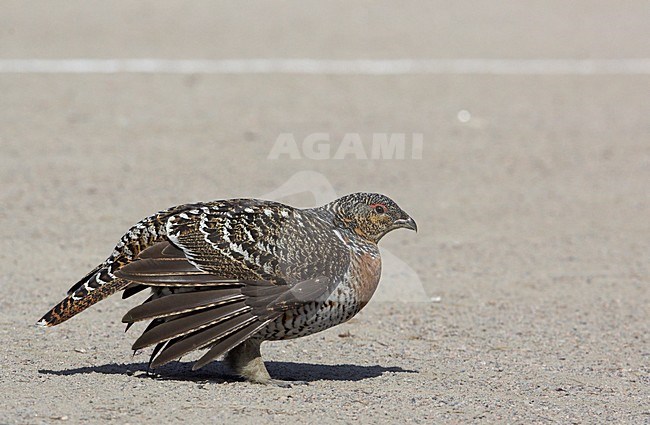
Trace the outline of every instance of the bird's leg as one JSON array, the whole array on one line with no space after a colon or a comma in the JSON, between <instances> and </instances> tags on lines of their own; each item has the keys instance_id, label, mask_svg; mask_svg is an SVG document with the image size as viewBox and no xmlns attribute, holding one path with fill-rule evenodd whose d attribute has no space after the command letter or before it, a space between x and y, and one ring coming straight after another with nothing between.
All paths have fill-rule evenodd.
<instances>
[{"instance_id":1,"label":"bird's leg","mask_svg":"<svg viewBox=\"0 0 650 425\"><path fill-rule=\"evenodd\" d=\"M306 384L306 382L298 381L285 381L272 379L269 374L262 359L260 350L261 340L255 339L249 339L229 351L224 360L227 365L238 375L250 382L262 384L267 384L276 385L282 387L290 387L294 385Z\"/></svg>"},{"instance_id":2,"label":"bird's leg","mask_svg":"<svg viewBox=\"0 0 650 425\"><path fill-rule=\"evenodd\" d=\"M229 367L238 375L249 381L257 383L268 383L271 379L261 357L260 349L261 341L257 340L249 339L229 351L224 360Z\"/></svg>"}]
</instances>

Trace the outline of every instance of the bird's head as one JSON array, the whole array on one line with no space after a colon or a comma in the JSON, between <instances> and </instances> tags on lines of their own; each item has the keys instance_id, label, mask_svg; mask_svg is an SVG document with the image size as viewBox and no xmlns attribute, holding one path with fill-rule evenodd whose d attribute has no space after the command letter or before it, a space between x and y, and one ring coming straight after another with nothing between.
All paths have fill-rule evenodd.
<instances>
[{"instance_id":1,"label":"bird's head","mask_svg":"<svg viewBox=\"0 0 650 425\"><path fill-rule=\"evenodd\" d=\"M391 199L381 194L360 192L344 196L332 202L329 206L334 213L340 225L350 229L365 239L376 243L390 231L401 228L417 231L417 226L414 220Z\"/></svg>"}]
</instances>

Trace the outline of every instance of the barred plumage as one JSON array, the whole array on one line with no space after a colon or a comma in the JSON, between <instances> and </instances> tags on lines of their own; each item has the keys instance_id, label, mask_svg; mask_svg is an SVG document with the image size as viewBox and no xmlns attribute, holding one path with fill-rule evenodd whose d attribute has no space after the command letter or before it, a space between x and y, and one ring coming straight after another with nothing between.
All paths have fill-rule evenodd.
<instances>
[{"instance_id":1,"label":"barred plumage","mask_svg":"<svg viewBox=\"0 0 650 425\"><path fill-rule=\"evenodd\" d=\"M350 319L369 301L379 281L382 264L376 243L388 232L397 228L416 229L415 222L389 198L379 194L355 193L338 199L324 206L310 209L297 209L280 203L250 199L239 199L182 205L165 210L144 219L131 228L121 239L109 257L71 288L66 298L48 312L38 324L49 326L59 324L113 293L122 290L124 299L147 288L152 295L141 305L129 310L122 320L129 325L139 321L151 320L150 324L133 346L135 350L155 345L150 365L156 367L196 349L209 349L193 367L198 368L228 352L227 361L239 374L254 382L278 382L270 379L261 359L258 346L265 340L279 340L312 334Z\"/></svg>"}]
</instances>

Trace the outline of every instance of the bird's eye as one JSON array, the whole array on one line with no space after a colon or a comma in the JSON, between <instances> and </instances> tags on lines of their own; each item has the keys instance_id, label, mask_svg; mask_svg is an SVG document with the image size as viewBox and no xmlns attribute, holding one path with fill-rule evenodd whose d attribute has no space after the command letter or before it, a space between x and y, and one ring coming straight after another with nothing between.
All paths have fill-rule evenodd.
<instances>
[{"instance_id":1,"label":"bird's eye","mask_svg":"<svg viewBox=\"0 0 650 425\"><path fill-rule=\"evenodd\" d=\"M378 205L374 208L377 213L381 214L385 213L385 209L382 205Z\"/></svg>"}]
</instances>

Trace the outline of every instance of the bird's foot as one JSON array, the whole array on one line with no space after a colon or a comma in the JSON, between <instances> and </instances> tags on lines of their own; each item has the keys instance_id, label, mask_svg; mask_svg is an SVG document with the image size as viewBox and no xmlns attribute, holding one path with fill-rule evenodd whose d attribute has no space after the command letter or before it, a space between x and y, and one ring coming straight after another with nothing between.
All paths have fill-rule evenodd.
<instances>
[{"instance_id":1,"label":"bird's foot","mask_svg":"<svg viewBox=\"0 0 650 425\"><path fill-rule=\"evenodd\" d=\"M307 385L308 383L304 381L288 381L271 378L261 357L260 348L261 340L247 340L231 350L226 356L225 361L236 374L249 382L267 385L272 385L283 388L289 388L300 385Z\"/></svg>"}]
</instances>

